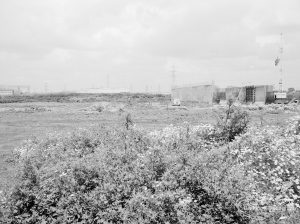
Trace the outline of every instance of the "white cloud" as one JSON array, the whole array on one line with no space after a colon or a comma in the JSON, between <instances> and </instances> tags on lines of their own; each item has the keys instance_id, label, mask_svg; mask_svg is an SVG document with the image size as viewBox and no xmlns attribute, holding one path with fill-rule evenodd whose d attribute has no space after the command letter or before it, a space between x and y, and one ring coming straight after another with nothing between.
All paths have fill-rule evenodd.
<instances>
[{"instance_id":1,"label":"white cloud","mask_svg":"<svg viewBox=\"0 0 300 224\"><path fill-rule=\"evenodd\" d=\"M262 81L275 84L278 71L273 67L273 60L278 54L278 40L280 32L284 32L285 42L285 50L284 55L286 75L283 80L289 85L295 85L299 68L300 32L300 4L298 0L274 1L269 0L265 1L254 0L248 1L233 0L225 1L221 0L205 1L192 0L184 1L162 0L132 0L128 1L114 0L89 0L85 1L73 0L29 0L25 1L12 0L0 2L0 80L5 80L5 84L29 84L40 89L44 82L51 81L52 87L61 88L61 80L71 88L84 88L95 83L101 83L108 73L113 77L111 84L119 87L132 85L137 90L144 90L146 85L159 86L164 90L169 90L171 65L175 64L178 70L177 75L179 82L196 82L209 81L213 78L217 84L226 85L248 82Z\"/></svg>"}]
</instances>

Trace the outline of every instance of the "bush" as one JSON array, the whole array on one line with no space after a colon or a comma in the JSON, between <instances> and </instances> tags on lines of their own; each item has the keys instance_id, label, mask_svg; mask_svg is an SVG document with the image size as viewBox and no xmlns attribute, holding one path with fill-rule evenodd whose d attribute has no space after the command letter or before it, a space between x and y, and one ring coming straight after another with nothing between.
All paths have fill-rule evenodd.
<instances>
[{"instance_id":1,"label":"bush","mask_svg":"<svg viewBox=\"0 0 300 224\"><path fill-rule=\"evenodd\" d=\"M245 166L249 173L255 180L263 191L258 205L264 217L270 219L283 217L288 218L294 213L299 215L300 201L300 162L299 158L300 154L299 149L300 145L299 126L299 118L291 120L287 127L269 126L262 128L252 127L243 135L237 138L230 146L231 153L235 156L237 160ZM288 223L288 220L284 219L285 223Z\"/></svg>"},{"instance_id":2,"label":"bush","mask_svg":"<svg viewBox=\"0 0 300 224\"><path fill-rule=\"evenodd\" d=\"M233 105L233 101L229 100L231 101L228 101L228 107L225 112L225 113L220 116L219 115L218 123L216 129L216 134L220 140L223 140L227 142L230 142L234 140L236 136L240 135L244 133L245 133L247 126L249 122L249 116L247 112L242 110L241 108Z\"/></svg>"},{"instance_id":3,"label":"bush","mask_svg":"<svg viewBox=\"0 0 300 224\"><path fill-rule=\"evenodd\" d=\"M73 133L53 134L44 139L33 139L18 149L17 154L19 169L16 186L2 199L0 219L3 223L297 223L299 216L299 176L300 172L299 151L300 142L298 118L291 121L287 127L254 127L244 128L245 118L234 108L229 106L228 117L244 122L229 122L222 126L201 125L193 126L186 124L180 127L170 126L162 130L149 133L132 125L115 128L102 127L89 130L79 130ZM234 138L230 139L228 134L220 140L216 133L225 133L225 127L234 133Z\"/></svg>"},{"instance_id":4,"label":"bush","mask_svg":"<svg viewBox=\"0 0 300 224\"><path fill-rule=\"evenodd\" d=\"M249 221L246 209L238 206L235 201L238 197L242 201L250 187L249 179L242 177L244 172L226 160L223 150L205 150L196 147L192 148L186 146L191 142L183 142L173 149L134 127L128 129L116 130L103 128L96 131L81 131L63 136L54 135L42 140L32 140L19 149L20 173L18 184L15 186L5 204L5 222L12 223L72 223L76 222L89 223L175 223L198 222L227 223L232 222L245 223ZM241 176L223 175L227 173L235 173L238 169ZM232 186L238 186L237 190Z\"/></svg>"}]
</instances>

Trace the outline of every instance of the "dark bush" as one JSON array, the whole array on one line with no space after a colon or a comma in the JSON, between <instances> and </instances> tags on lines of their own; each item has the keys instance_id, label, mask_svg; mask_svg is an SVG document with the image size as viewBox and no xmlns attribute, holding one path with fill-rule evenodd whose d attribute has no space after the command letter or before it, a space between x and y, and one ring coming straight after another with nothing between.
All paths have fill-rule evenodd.
<instances>
[{"instance_id":1,"label":"dark bush","mask_svg":"<svg viewBox=\"0 0 300 224\"><path fill-rule=\"evenodd\" d=\"M247 112L238 107L233 105L233 101L229 100L228 102L228 106L224 114L221 114L216 128L217 130L217 134L219 135L219 139L222 140L222 139L228 142L230 142L234 140L236 136L243 134L245 132L249 122L249 116Z\"/></svg>"}]
</instances>

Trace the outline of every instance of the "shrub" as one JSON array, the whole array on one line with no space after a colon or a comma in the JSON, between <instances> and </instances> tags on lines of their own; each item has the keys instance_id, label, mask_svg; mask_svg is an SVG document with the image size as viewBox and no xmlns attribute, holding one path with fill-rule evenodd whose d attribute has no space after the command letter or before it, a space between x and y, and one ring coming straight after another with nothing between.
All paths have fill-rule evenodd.
<instances>
[{"instance_id":1,"label":"shrub","mask_svg":"<svg viewBox=\"0 0 300 224\"><path fill-rule=\"evenodd\" d=\"M238 122L226 123L228 130L233 130L234 138L229 141L229 134L220 139L218 134L225 130L224 126L199 125L195 126L186 125L179 127L170 126L162 130L149 133L134 126L114 128L101 127L89 130L78 130L74 133L54 134L44 139L33 139L18 149L19 172L17 183L8 195L2 198L0 220L4 223L282 223L296 223L299 216L299 176L300 172L299 151L300 142L298 117L289 123L287 127L254 127L236 129ZM228 113L230 118L245 118L230 106Z\"/></svg>"},{"instance_id":2,"label":"shrub","mask_svg":"<svg viewBox=\"0 0 300 224\"><path fill-rule=\"evenodd\" d=\"M19 183L15 186L6 202L5 222L14 223L72 223L76 222L89 223L159 223L214 222L227 223L231 222L246 223L250 220L247 216L247 206L241 207L236 203L237 199L244 201L250 186L249 178L243 176L244 171L225 159L223 150L203 150L203 148L189 148L184 142L173 149L134 127L129 129L115 130L102 128L96 131L81 131L63 136L54 135L43 140L34 140L28 143L20 149L19 158L22 175L18 177ZM233 176L237 169L241 175ZM124 148L124 138L128 144ZM186 139L192 138L190 134Z\"/></svg>"},{"instance_id":3,"label":"shrub","mask_svg":"<svg viewBox=\"0 0 300 224\"><path fill-rule=\"evenodd\" d=\"M242 110L241 108L233 105L233 101L229 100L231 101L228 101L228 107L225 112L225 113L220 116L218 120L216 135L218 135L218 138L227 142L233 141L235 137L245 132L248 124L249 122L249 116L247 112Z\"/></svg>"},{"instance_id":4,"label":"shrub","mask_svg":"<svg viewBox=\"0 0 300 224\"><path fill-rule=\"evenodd\" d=\"M231 154L236 156L236 159L246 167L249 173L255 180L263 191L263 193L259 202L259 207L264 217L270 219L276 217L288 217L295 212L299 212L300 204L300 182L299 178L300 174L300 163L299 158L300 154L299 150L300 144L300 138L297 131L299 126L298 119L293 119L287 127L269 126L262 128L252 127L244 134L236 139L237 140L230 145Z\"/></svg>"}]
</instances>

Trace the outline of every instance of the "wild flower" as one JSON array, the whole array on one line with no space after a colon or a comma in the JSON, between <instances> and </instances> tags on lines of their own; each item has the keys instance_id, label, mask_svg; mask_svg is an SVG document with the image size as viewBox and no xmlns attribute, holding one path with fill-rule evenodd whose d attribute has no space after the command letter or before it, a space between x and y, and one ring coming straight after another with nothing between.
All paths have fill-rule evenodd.
<instances>
[{"instance_id":1,"label":"wild flower","mask_svg":"<svg viewBox=\"0 0 300 224\"><path fill-rule=\"evenodd\" d=\"M18 182L8 197L0 197L0 207L5 212L0 212L0 221L15 223L40 223L44 222L55 223L169 223L277 223L283 220L286 224L291 220L297 220L300 207L300 148L299 117L293 117L284 127L272 126L248 126L247 120L242 111L237 112L233 112L221 126L203 124L193 125L186 123L180 126L171 125L161 130L149 132L134 125L117 129L100 127L94 130L78 130L73 133L55 133L40 139L29 140L16 150L19 163ZM244 128L229 139L226 130L234 131L237 123L231 121L238 117L247 123L240 123Z\"/></svg>"}]
</instances>

